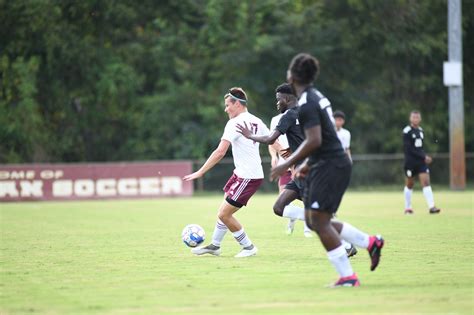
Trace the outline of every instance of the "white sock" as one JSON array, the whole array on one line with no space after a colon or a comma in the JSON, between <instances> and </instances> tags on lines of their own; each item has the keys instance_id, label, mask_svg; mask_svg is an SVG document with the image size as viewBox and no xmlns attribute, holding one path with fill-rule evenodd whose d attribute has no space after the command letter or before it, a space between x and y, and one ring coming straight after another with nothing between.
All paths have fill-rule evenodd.
<instances>
[{"instance_id":1,"label":"white sock","mask_svg":"<svg viewBox=\"0 0 474 315\"><path fill-rule=\"evenodd\" d=\"M427 187L423 187L423 193L429 208L433 208L435 205L433 193L431 187L432 186L425 186Z\"/></svg>"},{"instance_id":2,"label":"white sock","mask_svg":"<svg viewBox=\"0 0 474 315\"><path fill-rule=\"evenodd\" d=\"M341 240L341 243L347 251L348 250L352 247L352 244L344 240Z\"/></svg>"},{"instance_id":3,"label":"white sock","mask_svg":"<svg viewBox=\"0 0 474 315\"><path fill-rule=\"evenodd\" d=\"M252 242L244 231L243 227L242 229L236 232L232 232L233 236L242 247L247 247L253 244L252 243Z\"/></svg>"},{"instance_id":4,"label":"white sock","mask_svg":"<svg viewBox=\"0 0 474 315\"><path fill-rule=\"evenodd\" d=\"M404 188L405 204L405 209L412 209L411 199L412 195L413 189L409 189L409 188L405 186Z\"/></svg>"},{"instance_id":5,"label":"white sock","mask_svg":"<svg viewBox=\"0 0 474 315\"><path fill-rule=\"evenodd\" d=\"M335 268L338 273L339 273L340 277L345 277L352 276L354 273L351 266L349 259L347 256L347 253L343 245L340 246L328 252L327 253L328 258Z\"/></svg>"},{"instance_id":6,"label":"white sock","mask_svg":"<svg viewBox=\"0 0 474 315\"><path fill-rule=\"evenodd\" d=\"M346 241L358 247L364 248L368 248L369 244L369 235L359 230L353 226L349 224L344 222L343 225L340 235L341 238Z\"/></svg>"},{"instance_id":7,"label":"white sock","mask_svg":"<svg viewBox=\"0 0 474 315\"><path fill-rule=\"evenodd\" d=\"M290 204L286 206L283 211L283 217L286 217L292 219L296 219L304 221L305 219L305 212L303 208L298 207L291 204Z\"/></svg>"},{"instance_id":8,"label":"white sock","mask_svg":"<svg viewBox=\"0 0 474 315\"><path fill-rule=\"evenodd\" d=\"M219 219L220 220L217 220L213 234L212 240L212 244L215 246L220 247L220 245L224 237L228 230L227 226Z\"/></svg>"}]
</instances>

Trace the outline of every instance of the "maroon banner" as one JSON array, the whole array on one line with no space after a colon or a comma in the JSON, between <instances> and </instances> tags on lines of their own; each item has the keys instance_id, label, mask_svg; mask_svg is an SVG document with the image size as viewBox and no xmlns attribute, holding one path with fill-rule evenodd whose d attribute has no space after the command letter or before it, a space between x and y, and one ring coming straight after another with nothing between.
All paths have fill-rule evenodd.
<instances>
[{"instance_id":1,"label":"maroon banner","mask_svg":"<svg viewBox=\"0 0 474 315\"><path fill-rule=\"evenodd\" d=\"M76 164L35 164L13 165L0 165L0 201L64 200L107 199L122 198L150 198L168 196L191 196L193 192L193 184L182 180L183 176L192 172L192 161L167 161L165 162L143 162Z\"/></svg>"}]
</instances>

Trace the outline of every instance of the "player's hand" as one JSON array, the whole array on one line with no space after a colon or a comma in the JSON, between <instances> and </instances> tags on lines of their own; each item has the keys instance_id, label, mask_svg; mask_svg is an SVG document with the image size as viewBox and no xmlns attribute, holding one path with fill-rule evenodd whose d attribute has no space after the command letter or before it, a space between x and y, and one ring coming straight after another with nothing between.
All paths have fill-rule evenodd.
<instances>
[{"instance_id":1,"label":"player's hand","mask_svg":"<svg viewBox=\"0 0 474 315\"><path fill-rule=\"evenodd\" d=\"M245 137L249 139L253 134L251 130L248 127L245 121L244 124L245 125L237 124L236 129L237 127L237 132L241 134Z\"/></svg>"},{"instance_id":2,"label":"player's hand","mask_svg":"<svg viewBox=\"0 0 474 315\"><path fill-rule=\"evenodd\" d=\"M427 164L431 164L432 162L432 158L431 157L427 155L425 158L425 163Z\"/></svg>"},{"instance_id":3,"label":"player's hand","mask_svg":"<svg viewBox=\"0 0 474 315\"><path fill-rule=\"evenodd\" d=\"M287 148L279 151L280 156L284 158L285 159L289 158L291 156L292 152L290 148Z\"/></svg>"},{"instance_id":4,"label":"player's hand","mask_svg":"<svg viewBox=\"0 0 474 315\"><path fill-rule=\"evenodd\" d=\"M270 176L270 180L273 181L275 180L284 173L288 170L288 166L287 166L284 164L277 166L272 168Z\"/></svg>"},{"instance_id":5,"label":"player's hand","mask_svg":"<svg viewBox=\"0 0 474 315\"><path fill-rule=\"evenodd\" d=\"M310 167L309 166L307 162L303 163L299 166L296 168L295 175L298 178L302 179L306 177L309 171Z\"/></svg>"},{"instance_id":6,"label":"player's hand","mask_svg":"<svg viewBox=\"0 0 474 315\"><path fill-rule=\"evenodd\" d=\"M184 176L183 179L185 181L191 181L198 178L202 177L204 175L200 172L198 171L196 172L195 172L191 174Z\"/></svg>"}]
</instances>

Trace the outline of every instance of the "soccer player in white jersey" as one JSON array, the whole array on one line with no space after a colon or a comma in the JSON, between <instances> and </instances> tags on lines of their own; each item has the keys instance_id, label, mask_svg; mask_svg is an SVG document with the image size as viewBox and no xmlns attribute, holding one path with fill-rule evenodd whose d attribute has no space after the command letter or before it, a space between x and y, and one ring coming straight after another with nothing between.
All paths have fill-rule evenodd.
<instances>
[{"instance_id":1,"label":"soccer player in white jersey","mask_svg":"<svg viewBox=\"0 0 474 315\"><path fill-rule=\"evenodd\" d=\"M271 162L273 168L284 163L284 159L278 152L274 147L276 145L272 144L273 145L269 145L269 152L272 159ZM287 184L291 182L292 178L292 173L290 169L279 178L278 182L279 190L280 195ZM270 125L270 130L275 130L280 120L284 113L280 113L272 118ZM285 134L281 134L278 138L278 142L281 147L289 149L289 145L288 140ZM290 235L293 233L294 229L297 219L291 218L288 221L287 230L287 234ZM303 232L305 237L309 238L313 237L311 230L304 221L304 228Z\"/></svg>"},{"instance_id":2,"label":"soccer player in white jersey","mask_svg":"<svg viewBox=\"0 0 474 315\"><path fill-rule=\"evenodd\" d=\"M350 159L352 160L350 146L351 137L351 133L347 129L343 128L343 127L345 123L345 116L344 112L338 110L334 112L333 116L335 120L336 132L339 139L342 145L344 150Z\"/></svg>"},{"instance_id":3,"label":"soccer player in white jersey","mask_svg":"<svg viewBox=\"0 0 474 315\"><path fill-rule=\"evenodd\" d=\"M236 131L237 124L245 124L251 127L252 131L258 135L264 135L270 132L262 120L248 112L247 107L248 100L245 92L242 88L234 87L224 96L225 110L229 117L220 142L218 146L199 170L183 178L188 181L200 178L224 157L229 147L232 146L232 151L235 167L233 174L224 187L224 199L218 210L218 219L215 226L211 244L192 249L191 252L197 255L209 254L217 256L221 253L221 242L229 229L237 242L242 246L242 250L235 257L239 258L256 255L258 250L247 235L241 224L233 215L246 204L252 195L256 192L263 181L264 175L259 152L259 143L255 142L244 137Z\"/></svg>"},{"instance_id":4,"label":"soccer player in white jersey","mask_svg":"<svg viewBox=\"0 0 474 315\"><path fill-rule=\"evenodd\" d=\"M345 152L351 161L352 161L351 153L350 148L351 134L348 129L343 128L345 121L345 113L337 109L333 114L337 136ZM342 240L341 241L347 252L349 257L351 257L357 254L357 248L352 244Z\"/></svg>"}]
</instances>

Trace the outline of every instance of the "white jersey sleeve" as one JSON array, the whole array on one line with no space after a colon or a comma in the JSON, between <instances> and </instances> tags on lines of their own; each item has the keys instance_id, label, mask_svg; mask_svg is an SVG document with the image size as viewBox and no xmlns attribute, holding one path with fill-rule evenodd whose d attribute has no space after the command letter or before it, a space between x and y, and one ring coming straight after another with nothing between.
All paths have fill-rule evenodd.
<instances>
[{"instance_id":1,"label":"white jersey sleeve","mask_svg":"<svg viewBox=\"0 0 474 315\"><path fill-rule=\"evenodd\" d=\"M222 134L221 140L226 140L232 143L233 142L241 135L237 132L236 124L235 121L231 120L229 120L226 125L224 131L223 136Z\"/></svg>"}]
</instances>

